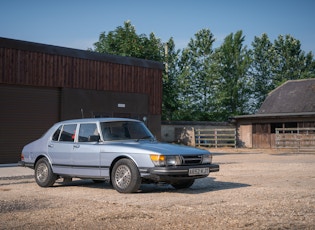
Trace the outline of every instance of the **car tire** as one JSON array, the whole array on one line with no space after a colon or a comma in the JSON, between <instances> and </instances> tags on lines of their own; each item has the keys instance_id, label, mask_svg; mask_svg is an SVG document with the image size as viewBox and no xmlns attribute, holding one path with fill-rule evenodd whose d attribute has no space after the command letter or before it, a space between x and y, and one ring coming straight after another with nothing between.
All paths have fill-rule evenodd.
<instances>
[{"instance_id":1,"label":"car tire","mask_svg":"<svg viewBox=\"0 0 315 230\"><path fill-rule=\"evenodd\" d=\"M189 179L191 180L185 180L177 181L170 184L176 189L183 189L188 188L192 186L195 180L193 179Z\"/></svg>"},{"instance_id":2,"label":"car tire","mask_svg":"<svg viewBox=\"0 0 315 230\"><path fill-rule=\"evenodd\" d=\"M116 162L112 170L111 175L111 180L112 184L115 189L116 190L121 193L130 193L137 192L141 184L141 179L139 171L137 167L133 161L129 159L124 158Z\"/></svg>"},{"instance_id":3,"label":"car tire","mask_svg":"<svg viewBox=\"0 0 315 230\"><path fill-rule=\"evenodd\" d=\"M55 182L57 178L57 175L54 174L51 168L50 164L47 159L48 158L42 158L38 160L35 166L35 179L37 184L42 187L48 187L52 186Z\"/></svg>"}]
</instances>

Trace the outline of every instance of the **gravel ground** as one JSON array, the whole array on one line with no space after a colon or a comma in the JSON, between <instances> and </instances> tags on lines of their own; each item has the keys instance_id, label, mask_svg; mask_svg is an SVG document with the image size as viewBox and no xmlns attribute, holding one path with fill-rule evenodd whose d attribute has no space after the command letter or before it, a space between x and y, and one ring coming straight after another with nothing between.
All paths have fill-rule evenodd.
<instances>
[{"instance_id":1,"label":"gravel ground","mask_svg":"<svg viewBox=\"0 0 315 230\"><path fill-rule=\"evenodd\" d=\"M140 192L133 194L121 194L117 192L107 183L96 184L89 180L75 180L70 183L64 184L59 181L52 188L41 188L35 182L33 177L27 176L22 176L7 178L0 178L0 229L125 229L315 229L315 154L308 154L304 155L288 153L254 153L250 152L236 153L227 153L222 151L215 154L214 163L220 163L220 172L212 173L206 178L197 180L190 189L175 190L170 185L142 185Z\"/></svg>"}]
</instances>

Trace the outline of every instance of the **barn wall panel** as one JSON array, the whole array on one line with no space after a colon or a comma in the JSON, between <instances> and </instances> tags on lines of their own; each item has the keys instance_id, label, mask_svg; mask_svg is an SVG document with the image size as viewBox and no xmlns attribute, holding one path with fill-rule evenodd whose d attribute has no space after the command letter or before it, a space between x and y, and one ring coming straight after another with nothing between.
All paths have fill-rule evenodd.
<instances>
[{"instance_id":1,"label":"barn wall panel","mask_svg":"<svg viewBox=\"0 0 315 230\"><path fill-rule=\"evenodd\" d=\"M141 67L103 62L95 60L86 60L78 58L27 51L12 49L7 49L1 48L1 67L2 69L0 83L52 87L57 87L104 90L119 92L138 93L145 93L150 97L149 104L150 113L157 115L161 113L161 101L162 93L161 82L162 70L158 69L146 68Z\"/></svg>"},{"instance_id":2,"label":"barn wall panel","mask_svg":"<svg viewBox=\"0 0 315 230\"><path fill-rule=\"evenodd\" d=\"M0 133L0 164L7 163L15 163L19 160L21 151L24 145L38 138L53 124L59 120L59 111L60 95L58 89L49 88L23 87L7 85L0 85L0 98L1 96L0 105L1 110L0 117L0 124L1 128Z\"/></svg>"}]
</instances>

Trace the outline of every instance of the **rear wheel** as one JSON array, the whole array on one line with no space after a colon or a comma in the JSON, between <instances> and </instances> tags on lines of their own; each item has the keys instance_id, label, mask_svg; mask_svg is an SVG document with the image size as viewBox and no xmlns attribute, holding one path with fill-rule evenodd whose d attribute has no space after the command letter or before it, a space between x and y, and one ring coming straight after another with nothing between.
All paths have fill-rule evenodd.
<instances>
[{"instance_id":1,"label":"rear wheel","mask_svg":"<svg viewBox=\"0 0 315 230\"><path fill-rule=\"evenodd\" d=\"M171 183L172 186L176 189L181 189L188 188L192 186L194 182L194 179L189 179L191 180L183 180Z\"/></svg>"},{"instance_id":2,"label":"rear wheel","mask_svg":"<svg viewBox=\"0 0 315 230\"><path fill-rule=\"evenodd\" d=\"M37 184L42 187L48 187L52 186L55 182L57 178L57 175L54 174L51 168L50 164L47 159L48 158L43 158L39 159L35 166L35 179Z\"/></svg>"},{"instance_id":3,"label":"rear wheel","mask_svg":"<svg viewBox=\"0 0 315 230\"><path fill-rule=\"evenodd\" d=\"M141 184L141 179L139 171L137 167L134 162L129 159L124 158L116 162L112 170L111 175L111 181L113 186L118 192L123 193L130 193L137 192Z\"/></svg>"}]
</instances>

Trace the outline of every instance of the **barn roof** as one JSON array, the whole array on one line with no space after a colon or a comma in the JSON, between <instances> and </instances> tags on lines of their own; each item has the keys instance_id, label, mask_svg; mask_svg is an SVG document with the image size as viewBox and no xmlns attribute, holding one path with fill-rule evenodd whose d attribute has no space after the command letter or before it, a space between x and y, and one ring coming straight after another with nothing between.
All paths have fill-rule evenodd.
<instances>
[{"instance_id":1,"label":"barn roof","mask_svg":"<svg viewBox=\"0 0 315 230\"><path fill-rule=\"evenodd\" d=\"M268 119L292 118L315 117L315 79L306 79L302 80L291 80L286 82L269 93L267 97L260 108L256 114L236 116L232 118L239 120L259 120L263 118Z\"/></svg>"},{"instance_id":2,"label":"barn roof","mask_svg":"<svg viewBox=\"0 0 315 230\"><path fill-rule=\"evenodd\" d=\"M17 49L35 52L45 53L49 54L66 56L78 58L85 59L115 63L127 65L138 66L147 68L160 69L164 69L163 63L156 61L143 59L132 57L113 55L84 50L63 47L44 44L32 42L18 40L0 37L0 48L8 48Z\"/></svg>"},{"instance_id":3,"label":"barn roof","mask_svg":"<svg viewBox=\"0 0 315 230\"><path fill-rule=\"evenodd\" d=\"M258 114L265 114L300 113L304 113L315 112L315 79L306 79L302 80L291 80L286 82L271 92L270 92L257 113Z\"/></svg>"}]
</instances>

